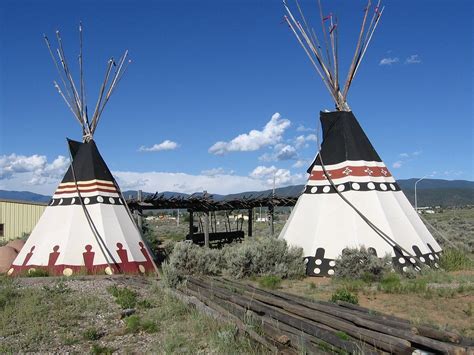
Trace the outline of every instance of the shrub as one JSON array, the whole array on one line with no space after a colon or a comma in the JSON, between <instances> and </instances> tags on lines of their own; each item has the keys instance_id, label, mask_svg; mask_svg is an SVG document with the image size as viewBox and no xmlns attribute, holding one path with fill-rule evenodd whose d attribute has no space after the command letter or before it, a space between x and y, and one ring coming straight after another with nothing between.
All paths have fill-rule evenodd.
<instances>
[{"instance_id":1,"label":"shrub","mask_svg":"<svg viewBox=\"0 0 474 355\"><path fill-rule=\"evenodd\" d=\"M88 329L84 331L83 336L84 339L94 341L100 339L102 335L97 329L93 328L88 328Z\"/></svg>"},{"instance_id":2,"label":"shrub","mask_svg":"<svg viewBox=\"0 0 474 355\"><path fill-rule=\"evenodd\" d=\"M127 332L132 333L136 333L140 330L141 324L140 317L137 315L132 315L123 319L126 326Z\"/></svg>"},{"instance_id":3,"label":"shrub","mask_svg":"<svg viewBox=\"0 0 474 355\"><path fill-rule=\"evenodd\" d=\"M126 287L122 287L120 288L114 285L107 288L107 290L111 295L115 297L115 302L119 305L124 309L134 308L137 303L137 293L134 291Z\"/></svg>"},{"instance_id":4,"label":"shrub","mask_svg":"<svg viewBox=\"0 0 474 355\"><path fill-rule=\"evenodd\" d=\"M93 344L91 349L91 353L94 355L103 355L101 354L107 355L111 354L115 351L105 346L101 346L97 344Z\"/></svg>"},{"instance_id":5,"label":"shrub","mask_svg":"<svg viewBox=\"0 0 474 355\"><path fill-rule=\"evenodd\" d=\"M226 263L226 273L236 278L241 278L254 275L261 276L273 275L282 278L292 278L305 276L305 266L303 260L303 252L301 248L289 247L285 240L272 238L252 238L238 244L233 244L225 247L223 250Z\"/></svg>"},{"instance_id":6,"label":"shrub","mask_svg":"<svg viewBox=\"0 0 474 355\"><path fill-rule=\"evenodd\" d=\"M336 261L335 272L335 276L339 278L356 279L361 279L367 282L372 282L381 280L385 272L391 271L391 259L388 255L383 258L380 258L368 251L364 246L359 249L357 248L344 249L341 256Z\"/></svg>"},{"instance_id":7,"label":"shrub","mask_svg":"<svg viewBox=\"0 0 474 355\"><path fill-rule=\"evenodd\" d=\"M338 289L331 297L331 302L343 301L349 303L354 304L358 304L358 296L350 292L346 289Z\"/></svg>"},{"instance_id":8,"label":"shrub","mask_svg":"<svg viewBox=\"0 0 474 355\"><path fill-rule=\"evenodd\" d=\"M178 270L181 275L191 275L195 274L210 275L219 275L222 269L223 263L221 251L216 249L204 248L189 242L176 242L168 261L170 267Z\"/></svg>"},{"instance_id":9,"label":"shrub","mask_svg":"<svg viewBox=\"0 0 474 355\"><path fill-rule=\"evenodd\" d=\"M43 285L43 290L48 294L52 296L60 294L70 293L72 291L71 290L67 284L60 280L59 280L51 287L47 285Z\"/></svg>"},{"instance_id":10,"label":"shrub","mask_svg":"<svg viewBox=\"0 0 474 355\"><path fill-rule=\"evenodd\" d=\"M126 326L126 329L128 333L136 333L142 330L148 333L153 333L157 331L158 327L156 323L152 320L146 320L142 321L138 315L132 315L123 319Z\"/></svg>"},{"instance_id":11,"label":"shrub","mask_svg":"<svg viewBox=\"0 0 474 355\"><path fill-rule=\"evenodd\" d=\"M26 276L29 277L45 277L49 276L49 274L47 270L41 269L31 269L27 272Z\"/></svg>"},{"instance_id":12,"label":"shrub","mask_svg":"<svg viewBox=\"0 0 474 355\"><path fill-rule=\"evenodd\" d=\"M257 276L274 276L280 278L292 278L305 276L305 268L301 248L288 247L284 240L269 238L252 238L240 243L229 244L222 249L214 249L204 248L188 242L177 242L167 262L162 265L164 282L169 286L174 287L188 275L209 275L213 276L225 274L237 278Z\"/></svg>"},{"instance_id":13,"label":"shrub","mask_svg":"<svg viewBox=\"0 0 474 355\"><path fill-rule=\"evenodd\" d=\"M465 252L458 249L453 248L449 248L444 250L441 256L439 261L440 267L447 271L455 271L469 269L473 267L473 262Z\"/></svg>"},{"instance_id":14,"label":"shrub","mask_svg":"<svg viewBox=\"0 0 474 355\"><path fill-rule=\"evenodd\" d=\"M162 279L165 285L172 288L176 288L183 280L183 276L176 268L176 267L170 265L169 261L164 261L162 264Z\"/></svg>"},{"instance_id":15,"label":"shrub","mask_svg":"<svg viewBox=\"0 0 474 355\"><path fill-rule=\"evenodd\" d=\"M265 288L272 289L277 289L280 285L282 280L280 277L274 276L264 276L259 279L259 285Z\"/></svg>"}]
</instances>

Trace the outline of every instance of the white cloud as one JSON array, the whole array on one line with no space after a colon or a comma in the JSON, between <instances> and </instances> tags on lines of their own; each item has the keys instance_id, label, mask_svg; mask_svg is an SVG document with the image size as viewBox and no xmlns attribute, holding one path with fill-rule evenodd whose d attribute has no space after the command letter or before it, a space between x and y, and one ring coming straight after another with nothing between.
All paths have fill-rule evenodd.
<instances>
[{"instance_id":1,"label":"white cloud","mask_svg":"<svg viewBox=\"0 0 474 355\"><path fill-rule=\"evenodd\" d=\"M259 157L259 160L264 162L281 161L292 160L297 159L297 153L296 148L288 144L276 144L273 148L273 153L265 153Z\"/></svg>"},{"instance_id":2,"label":"white cloud","mask_svg":"<svg viewBox=\"0 0 474 355\"><path fill-rule=\"evenodd\" d=\"M169 140L166 140L161 143L157 144L155 144L150 147L141 146L138 151L145 152L152 152L165 151L177 149L179 146L179 144L173 141Z\"/></svg>"},{"instance_id":3,"label":"white cloud","mask_svg":"<svg viewBox=\"0 0 474 355\"><path fill-rule=\"evenodd\" d=\"M291 166L294 168L305 168L309 167L309 166L311 162L309 159L299 159Z\"/></svg>"},{"instance_id":4,"label":"white cloud","mask_svg":"<svg viewBox=\"0 0 474 355\"><path fill-rule=\"evenodd\" d=\"M275 172L277 186L305 183L305 174L292 174L289 170L270 167L270 171L254 170L249 176L241 175L233 175L233 171L226 170L222 168L211 169L203 171L199 174L195 175L183 173L159 172L153 172L112 171L122 190L135 190L140 189L147 192L170 191L189 193L206 190L212 193L224 194L248 191L256 191L271 188L273 181L273 171ZM27 156L12 154L0 156L0 189L22 191L26 190L46 195L52 195L64 174L69 164L67 158L60 156L49 163L47 157L40 155Z\"/></svg>"},{"instance_id":5,"label":"white cloud","mask_svg":"<svg viewBox=\"0 0 474 355\"><path fill-rule=\"evenodd\" d=\"M0 156L0 187L13 178L19 179L23 185L42 185L52 183L54 183L64 175L69 165L69 159L61 155L54 159L52 163L48 163L46 156L37 154L29 156L12 154Z\"/></svg>"},{"instance_id":6,"label":"white cloud","mask_svg":"<svg viewBox=\"0 0 474 355\"><path fill-rule=\"evenodd\" d=\"M295 138L295 144L296 148L307 147L307 142L314 141L312 142L317 142L317 136L314 134L310 134L306 136L302 135L301 135Z\"/></svg>"},{"instance_id":7,"label":"white cloud","mask_svg":"<svg viewBox=\"0 0 474 355\"><path fill-rule=\"evenodd\" d=\"M416 54L412 55L411 55L405 60L405 64L421 64L422 62L421 58Z\"/></svg>"},{"instance_id":8,"label":"white cloud","mask_svg":"<svg viewBox=\"0 0 474 355\"><path fill-rule=\"evenodd\" d=\"M235 171L231 170L227 170L221 167L217 167L219 168L214 168L206 170L202 170L201 173L203 175L208 176L227 175L233 175Z\"/></svg>"},{"instance_id":9,"label":"white cloud","mask_svg":"<svg viewBox=\"0 0 474 355\"><path fill-rule=\"evenodd\" d=\"M258 179L247 176L241 176L226 174L207 175L201 174L195 175L184 173L158 172L144 172L114 171L113 173L123 190L129 189L134 190L140 189L147 192L160 192L169 191L187 193L192 193L206 190L210 193L225 194L257 190L263 190L268 188L267 182L263 179Z\"/></svg>"},{"instance_id":10,"label":"white cloud","mask_svg":"<svg viewBox=\"0 0 474 355\"><path fill-rule=\"evenodd\" d=\"M258 166L250 173L250 177L257 180L262 181L269 187L273 186L273 182L275 178L275 186L284 186L304 183L306 180L306 175L302 174L291 174L290 170L286 169L279 169L274 166L267 167L265 166Z\"/></svg>"},{"instance_id":11,"label":"white cloud","mask_svg":"<svg viewBox=\"0 0 474 355\"><path fill-rule=\"evenodd\" d=\"M400 168L408 162L412 161L422 154L422 150L420 150L409 153L403 152L405 153L400 153L399 156L400 159L392 164L392 167L395 168Z\"/></svg>"},{"instance_id":12,"label":"white cloud","mask_svg":"<svg viewBox=\"0 0 474 355\"><path fill-rule=\"evenodd\" d=\"M403 161L397 161L393 163L392 166L394 168L401 168L403 164Z\"/></svg>"},{"instance_id":13,"label":"white cloud","mask_svg":"<svg viewBox=\"0 0 474 355\"><path fill-rule=\"evenodd\" d=\"M392 57L388 57L380 60L379 65L391 65L399 62L399 58L398 57L390 58Z\"/></svg>"},{"instance_id":14,"label":"white cloud","mask_svg":"<svg viewBox=\"0 0 474 355\"><path fill-rule=\"evenodd\" d=\"M296 149L292 146L290 145L286 145L280 149L277 153L276 156L277 161L288 160L296 159L297 155Z\"/></svg>"},{"instance_id":15,"label":"white cloud","mask_svg":"<svg viewBox=\"0 0 474 355\"><path fill-rule=\"evenodd\" d=\"M299 132L315 132L316 130L317 129L305 127L305 126L301 124L297 127L296 131Z\"/></svg>"},{"instance_id":16,"label":"white cloud","mask_svg":"<svg viewBox=\"0 0 474 355\"><path fill-rule=\"evenodd\" d=\"M222 141L217 142L208 149L209 153L220 155L230 152L241 151L256 151L266 146L273 145L280 142L285 131L291 124L290 120L286 119L282 119L280 113L275 113L270 120L261 131L257 130L252 130L248 133L241 134L228 142Z\"/></svg>"}]
</instances>

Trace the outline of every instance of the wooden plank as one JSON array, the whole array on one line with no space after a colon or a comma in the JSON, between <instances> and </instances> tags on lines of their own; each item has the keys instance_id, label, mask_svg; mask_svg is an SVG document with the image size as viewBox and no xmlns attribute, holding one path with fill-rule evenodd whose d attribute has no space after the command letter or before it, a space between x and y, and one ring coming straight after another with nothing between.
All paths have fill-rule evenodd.
<instances>
[{"instance_id":1,"label":"wooden plank","mask_svg":"<svg viewBox=\"0 0 474 355\"><path fill-rule=\"evenodd\" d=\"M274 307L243 295L238 295L234 294L228 290L220 288L216 285L210 285L206 282L202 280L194 280L191 278L188 282L188 286L201 288L205 287L209 287L212 293L216 296L230 301L252 310L260 314L266 314L287 324L302 330L331 344L332 340L337 344L332 344L348 351L356 351L352 343L344 341L340 339L333 339L333 334L318 326L318 322L324 324L336 329L343 331L354 338L362 340L373 346L388 351L392 351L405 352L413 350L408 342L392 336L357 327L348 322L324 315L320 318L310 319L305 318L305 312L301 312L293 306L289 306L285 310Z\"/></svg>"},{"instance_id":2,"label":"wooden plank","mask_svg":"<svg viewBox=\"0 0 474 355\"><path fill-rule=\"evenodd\" d=\"M397 317L377 312L373 313L373 311L363 307L345 302L339 301L335 304L331 302L317 301L306 299L300 296L287 294L279 291L269 290L262 290L247 284L240 284L245 286L249 289L258 290L265 293L274 295L286 300L319 310L326 311L326 313L331 313L333 309L338 312L342 309L345 314L352 314L361 318L382 324L382 325L406 330L419 335L445 342L449 342L459 344L463 340L461 336L453 332L443 331L424 325L414 325L407 320ZM321 306L328 307L324 310Z\"/></svg>"},{"instance_id":3,"label":"wooden plank","mask_svg":"<svg viewBox=\"0 0 474 355\"><path fill-rule=\"evenodd\" d=\"M248 328L239 318L228 311L227 310L211 300L211 297L200 297L200 293L189 289L186 291L189 292L195 297L199 299L209 307L213 309L228 318L232 320L240 330L244 332L251 338L255 341L259 343L270 350L275 353L279 350L273 345L269 343L266 339L262 337L254 331Z\"/></svg>"}]
</instances>

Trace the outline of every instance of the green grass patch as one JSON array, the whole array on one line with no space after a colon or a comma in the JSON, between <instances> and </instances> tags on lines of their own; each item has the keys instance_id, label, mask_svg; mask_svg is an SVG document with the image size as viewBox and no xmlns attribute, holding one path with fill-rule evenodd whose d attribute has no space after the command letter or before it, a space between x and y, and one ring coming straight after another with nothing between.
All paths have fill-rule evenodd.
<instances>
[{"instance_id":1,"label":"green grass patch","mask_svg":"<svg viewBox=\"0 0 474 355\"><path fill-rule=\"evenodd\" d=\"M137 315L131 315L131 316L124 318L124 324L125 322L127 332L132 333L137 333L141 328L141 321L139 316Z\"/></svg>"},{"instance_id":2,"label":"green grass patch","mask_svg":"<svg viewBox=\"0 0 474 355\"><path fill-rule=\"evenodd\" d=\"M97 344L93 344L91 348L91 354L96 355L111 355L114 351L115 350L105 346L101 346Z\"/></svg>"},{"instance_id":3,"label":"green grass patch","mask_svg":"<svg viewBox=\"0 0 474 355\"><path fill-rule=\"evenodd\" d=\"M364 290L371 285L365 281L361 279L338 278L332 278L331 281L337 288L341 289L345 289L351 292L355 292L356 293Z\"/></svg>"},{"instance_id":4,"label":"green grass patch","mask_svg":"<svg viewBox=\"0 0 474 355\"><path fill-rule=\"evenodd\" d=\"M259 278L258 282L261 287L269 289L276 289L280 287L282 281L281 277L271 275L269 276L263 276Z\"/></svg>"},{"instance_id":5,"label":"green grass patch","mask_svg":"<svg viewBox=\"0 0 474 355\"><path fill-rule=\"evenodd\" d=\"M87 328L83 333L83 338L86 340L94 341L99 339L103 336L102 335L96 328Z\"/></svg>"},{"instance_id":6,"label":"green grass patch","mask_svg":"<svg viewBox=\"0 0 474 355\"><path fill-rule=\"evenodd\" d=\"M333 302L342 301L347 302L353 304L358 304L358 299L357 295L350 292L349 290L345 289L338 289L340 290L336 290L336 292L332 294L330 301Z\"/></svg>"},{"instance_id":7,"label":"green grass patch","mask_svg":"<svg viewBox=\"0 0 474 355\"><path fill-rule=\"evenodd\" d=\"M449 248L444 250L441 256L439 261L440 267L447 271L454 271L467 270L472 269L474 265L473 261L469 258L468 254L461 250L453 248Z\"/></svg>"},{"instance_id":8,"label":"green grass patch","mask_svg":"<svg viewBox=\"0 0 474 355\"><path fill-rule=\"evenodd\" d=\"M149 333L154 333L158 331L158 327L157 322L151 319L147 319L143 320L140 316L136 315L132 315L123 319L126 327L126 331L129 333L138 333L139 331L143 331Z\"/></svg>"},{"instance_id":9,"label":"green grass patch","mask_svg":"<svg viewBox=\"0 0 474 355\"><path fill-rule=\"evenodd\" d=\"M126 287L118 287L114 285L107 288L107 290L111 295L115 297L115 302L123 308L121 309L126 309L135 308L138 300L138 296L136 292Z\"/></svg>"},{"instance_id":10,"label":"green grass patch","mask_svg":"<svg viewBox=\"0 0 474 355\"><path fill-rule=\"evenodd\" d=\"M343 340L349 340L350 338L346 333L342 331L338 331L337 333L336 331L336 336Z\"/></svg>"},{"instance_id":11,"label":"green grass patch","mask_svg":"<svg viewBox=\"0 0 474 355\"><path fill-rule=\"evenodd\" d=\"M27 277L47 277L49 276L49 272L47 270L41 269L30 269L26 274Z\"/></svg>"}]
</instances>

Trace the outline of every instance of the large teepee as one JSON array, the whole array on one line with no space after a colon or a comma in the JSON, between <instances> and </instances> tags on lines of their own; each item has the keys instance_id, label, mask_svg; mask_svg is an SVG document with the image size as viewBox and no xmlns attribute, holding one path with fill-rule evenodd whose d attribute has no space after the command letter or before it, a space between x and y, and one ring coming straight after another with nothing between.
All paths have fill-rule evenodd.
<instances>
[{"instance_id":1,"label":"large teepee","mask_svg":"<svg viewBox=\"0 0 474 355\"><path fill-rule=\"evenodd\" d=\"M45 268L50 274L62 274L67 276L79 273L143 273L154 271L156 267L126 204L118 186L97 148L93 136L104 108L126 69L127 50L116 64L113 58L108 61L105 78L100 90L99 96L92 119L88 117L83 79L82 60L82 26L80 26L80 52L79 56L80 72L80 83L77 87L73 80L65 57L60 35L57 31L58 47L57 51L58 57L57 61L46 36L45 40L60 77L60 83L54 82L56 88L82 127L83 142L68 140L71 159L71 164L38 223L12 265L9 274L17 274Z\"/></svg>"},{"instance_id":2,"label":"large teepee","mask_svg":"<svg viewBox=\"0 0 474 355\"><path fill-rule=\"evenodd\" d=\"M323 140L316 159L307 171L310 175L305 188L280 235L291 245L303 247L308 274L316 276L333 275L336 259L345 248L364 247L378 256L390 254L395 267L406 272L411 266L418 271L422 263L436 268L441 249L410 204L393 177L371 144L348 105L346 100L348 91L378 24L383 11L379 3L372 9L370 0L363 12L363 21L355 52L344 87L339 87L337 35L337 19L331 14L325 16L319 0L320 17L322 32L321 40L308 24L297 0L295 0L301 20L294 16L285 2L287 12L286 21L335 101L336 112L321 112L320 116L322 127Z\"/></svg>"}]
</instances>

